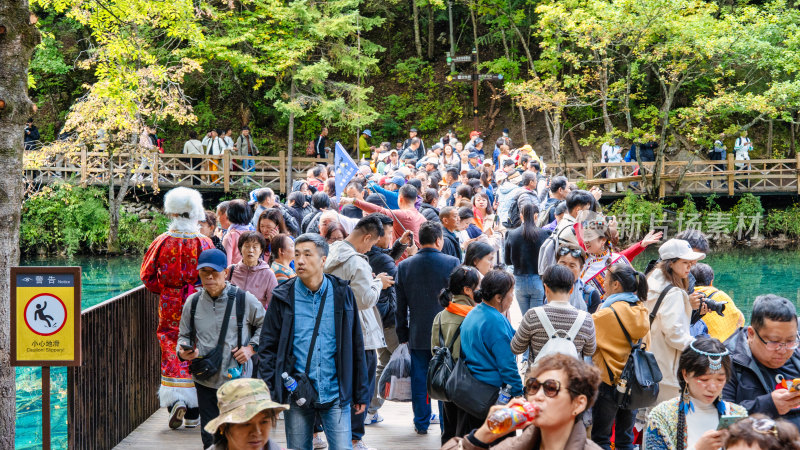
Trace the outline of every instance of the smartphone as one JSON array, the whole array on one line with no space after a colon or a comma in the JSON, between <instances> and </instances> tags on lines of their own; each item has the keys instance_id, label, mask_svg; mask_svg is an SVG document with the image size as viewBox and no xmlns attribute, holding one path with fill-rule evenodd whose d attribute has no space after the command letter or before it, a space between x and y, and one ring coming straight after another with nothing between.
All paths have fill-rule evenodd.
<instances>
[{"instance_id":1,"label":"smartphone","mask_svg":"<svg viewBox=\"0 0 800 450\"><path fill-rule=\"evenodd\" d=\"M732 424L747 417L748 416L732 415L724 415L719 419L719 423L717 429L717 430L721 430L729 428Z\"/></svg>"},{"instance_id":2,"label":"smartphone","mask_svg":"<svg viewBox=\"0 0 800 450\"><path fill-rule=\"evenodd\" d=\"M185 345L184 344L180 344L181 348L185 351L190 352L194 350L194 347Z\"/></svg>"}]
</instances>

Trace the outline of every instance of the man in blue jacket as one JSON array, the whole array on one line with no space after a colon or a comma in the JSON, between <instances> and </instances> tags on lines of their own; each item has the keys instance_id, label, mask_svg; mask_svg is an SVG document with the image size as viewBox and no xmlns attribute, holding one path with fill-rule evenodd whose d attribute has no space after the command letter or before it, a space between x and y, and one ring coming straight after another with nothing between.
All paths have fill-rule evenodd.
<instances>
[{"instance_id":1,"label":"man in blue jacket","mask_svg":"<svg viewBox=\"0 0 800 450\"><path fill-rule=\"evenodd\" d=\"M421 248L417 254L401 262L398 267L397 282L395 286L397 295L396 330L400 343L408 343L411 356L411 387L415 429L418 434L426 434L430 423L438 423L438 418L431 415L431 407L427 397L427 369L431 356L431 331L434 317L443 309L437 300L440 290L448 286L449 275L461 263L458 259L441 253L444 241L441 223L427 222L419 227L419 241Z\"/></svg>"},{"instance_id":2,"label":"man in blue jacket","mask_svg":"<svg viewBox=\"0 0 800 450\"><path fill-rule=\"evenodd\" d=\"M740 330L731 337L725 343L731 354L733 372L724 388L722 396L724 400L737 403L747 409L749 414L761 413L773 418L784 418L800 429L800 391L786 389L779 386L782 380L789 382L800 377L800 356L797 351L798 343L798 325L795 305L787 299L773 294L758 296L754 301L750 326Z\"/></svg>"},{"instance_id":3,"label":"man in blue jacket","mask_svg":"<svg viewBox=\"0 0 800 450\"><path fill-rule=\"evenodd\" d=\"M275 401L292 405L285 413L285 427L288 448L311 449L315 416L319 416L330 448L352 448L350 417L351 406L359 414L364 412L371 398L369 390L363 339L356 301L348 283L334 276L324 274L323 267L328 251L328 245L319 234L302 234L295 242L295 268L297 276L279 285L273 292L273 298L264 320L259 343L259 377L266 382ZM317 398L308 400L300 407L284 386L281 375L285 372L298 381L301 374L306 374L317 394ZM318 319L319 323L316 340L313 333Z\"/></svg>"}]
</instances>

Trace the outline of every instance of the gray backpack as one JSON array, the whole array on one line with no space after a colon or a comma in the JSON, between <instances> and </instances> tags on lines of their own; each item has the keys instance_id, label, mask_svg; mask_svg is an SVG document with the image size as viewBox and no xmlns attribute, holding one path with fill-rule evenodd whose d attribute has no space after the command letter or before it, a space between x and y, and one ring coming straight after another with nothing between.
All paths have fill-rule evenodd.
<instances>
[{"instance_id":1,"label":"gray backpack","mask_svg":"<svg viewBox=\"0 0 800 450\"><path fill-rule=\"evenodd\" d=\"M560 236L565 230L569 230L574 233L573 227L565 227L557 235L555 232L546 239L540 248L538 258L538 272L540 275L544 273L546 269L556 264L557 260L557 255L560 245Z\"/></svg>"},{"instance_id":2,"label":"gray backpack","mask_svg":"<svg viewBox=\"0 0 800 450\"><path fill-rule=\"evenodd\" d=\"M534 365L542 358L546 356L558 353L567 355L578 359L580 356L574 343L575 338L583 325L587 315L586 311L579 311L576 319L569 331L559 330L555 330L546 313L543 307L535 307L533 309L546 333L549 339L537 354L534 360Z\"/></svg>"}]
</instances>

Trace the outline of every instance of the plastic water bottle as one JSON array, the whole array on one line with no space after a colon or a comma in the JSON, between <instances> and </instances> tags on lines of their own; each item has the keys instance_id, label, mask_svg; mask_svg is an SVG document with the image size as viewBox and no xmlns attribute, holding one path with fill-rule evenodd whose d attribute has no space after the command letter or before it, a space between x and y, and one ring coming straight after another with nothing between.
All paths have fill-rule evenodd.
<instances>
[{"instance_id":1,"label":"plastic water bottle","mask_svg":"<svg viewBox=\"0 0 800 450\"><path fill-rule=\"evenodd\" d=\"M507 384L500 390L496 404L497 405L506 405L510 401L511 395L510 390L511 392L511 386Z\"/></svg>"},{"instance_id":2,"label":"plastic water bottle","mask_svg":"<svg viewBox=\"0 0 800 450\"><path fill-rule=\"evenodd\" d=\"M283 381L286 388L290 393L294 393L297 387L297 383L295 379L288 374L289 373L283 372L282 377ZM306 402L306 398L301 398L294 400L298 406L303 406Z\"/></svg>"},{"instance_id":3,"label":"plastic water bottle","mask_svg":"<svg viewBox=\"0 0 800 450\"><path fill-rule=\"evenodd\" d=\"M520 405L515 405L509 408L504 408L496 411L487 418L487 425L490 431L494 434L506 434L517 426L532 420L537 416L539 411L537 407L527 402Z\"/></svg>"}]
</instances>

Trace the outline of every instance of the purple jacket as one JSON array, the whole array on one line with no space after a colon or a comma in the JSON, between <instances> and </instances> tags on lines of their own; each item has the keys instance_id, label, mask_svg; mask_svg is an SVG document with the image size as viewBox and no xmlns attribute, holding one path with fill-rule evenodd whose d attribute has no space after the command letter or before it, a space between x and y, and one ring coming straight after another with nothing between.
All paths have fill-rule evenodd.
<instances>
[{"instance_id":1,"label":"purple jacket","mask_svg":"<svg viewBox=\"0 0 800 450\"><path fill-rule=\"evenodd\" d=\"M274 273L265 261L261 260L255 267L249 267L242 262L230 267L229 280L232 284L253 294L266 309L271 301L273 289L279 284Z\"/></svg>"}]
</instances>

